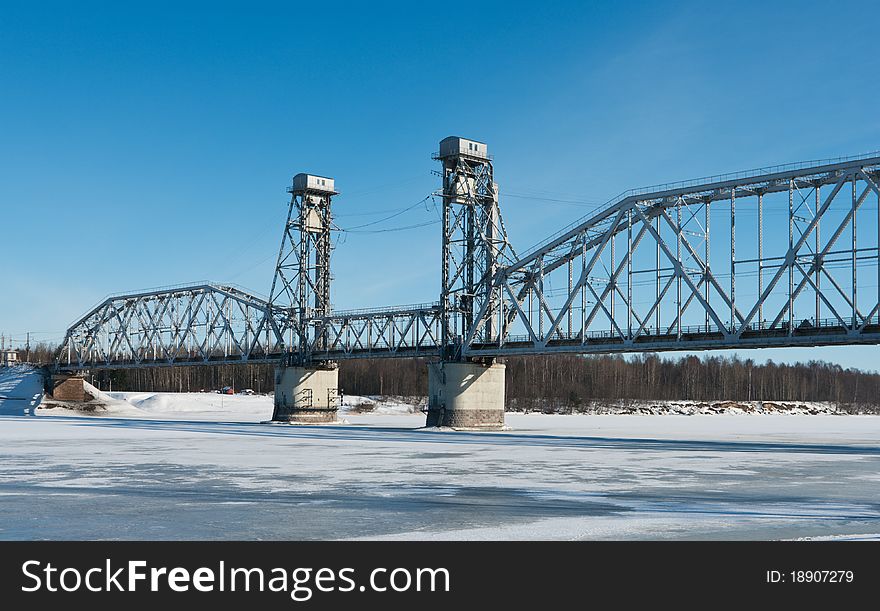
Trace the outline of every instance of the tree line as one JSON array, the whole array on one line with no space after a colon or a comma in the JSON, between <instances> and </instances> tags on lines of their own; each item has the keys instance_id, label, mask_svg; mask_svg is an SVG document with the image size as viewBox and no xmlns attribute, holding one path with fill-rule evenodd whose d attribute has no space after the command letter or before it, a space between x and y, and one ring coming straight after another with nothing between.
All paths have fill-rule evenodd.
<instances>
[{"instance_id":1,"label":"tree line","mask_svg":"<svg viewBox=\"0 0 880 611\"><path fill-rule=\"evenodd\" d=\"M880 374L853 369L817 360L797 364L760 363L734 356L714 356L674 358L648 354L626 357L615 355L586 356L568 355L509 357L500 360L507 365L507 402L511 408L539 409L556 406L574 407L596 401L688 400L701 401L828 401L843 405L880 406ZM90 381L104 390L191 392L216 390L226 386L266 393L274 390L274 364L248 364L244 365L214 365L90 371ZM340 362L340 387L345 394L366 395L423 396L427 393L427 359L377 359ZM36 344L31 351L31 361L41 363L51 363L54 346Z\"/></svg>"},{"instance_id":2,"label":"tree line","mask_svg":"<svg viewBox=\"0 0 880 611\"><path fill-rule=\"evenodd\" d=\"M653 354L643 354L626 358L619 356L582 357L578 356L549 356L507 359L507 379L508 399L538 408L548 401L576 406L592 401L692 400L697 401L826 401L844 405L880 406L880 374L845 368L838 365L820 361L791 364L769 362L759 363L734 356L719 356L666 358Z\"/></svg>"}]
</instances>

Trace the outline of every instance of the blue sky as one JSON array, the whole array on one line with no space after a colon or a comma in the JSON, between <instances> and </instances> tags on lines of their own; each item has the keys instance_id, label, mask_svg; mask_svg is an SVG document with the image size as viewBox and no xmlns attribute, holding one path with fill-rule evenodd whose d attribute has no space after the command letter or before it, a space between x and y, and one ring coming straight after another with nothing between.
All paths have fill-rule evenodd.
<instances>
[{"instance_id":1,"label":"blue sky","mask_svg":"<svg viewBox=\"0 0 880 611\"><path fill-rule=\"evenodd\" d=\"M626 188L785 162L880 150L878 54L873 24L859 3L752 2L715 4L703 2L558 3L476 2L460 6L431 3L229 3L83 3L4 3L0 18L0 232L4 249L17 255L0 263L0 332L18 337L31 330L37 339L60 339L66 326L109 293L206 279L239 283L261 294L269 291L292 174L304 171L334 176L342 195L333 202L341 227L357 225L421 200L438 186L431 155L442 137L455 133L485 141L494 155L506 223L513 243L522 250ZM434 225L411 231L348 235L334 253L334 302L338 309L434 301L439 293L439 231ZM873 347L754 353L761 359L790 360L817 357L874 370L880 350ZM388 223L389 227L431 221L433 210L420 207Z\"/></svg>"}]
</instances>

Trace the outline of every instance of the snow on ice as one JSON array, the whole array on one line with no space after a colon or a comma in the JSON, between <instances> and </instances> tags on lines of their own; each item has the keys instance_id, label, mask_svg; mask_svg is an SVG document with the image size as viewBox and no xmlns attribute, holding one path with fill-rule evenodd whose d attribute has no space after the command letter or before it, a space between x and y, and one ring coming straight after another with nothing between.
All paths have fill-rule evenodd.
<instances>
[{"instance_id":1,"label":"snow on ice","mask_svg":"<svg viewBox=\"0 0 880 611\"><path fill-rule=\"evenodd\" d=\"M105 408L87 414L66 409L34 409L42 395L42 382L32 370L13 368L0 372L0 509L7 518L0 523L0 539L666 539L875 538L880 528L880 419L875 416L838 416L817 405L745 409L729 405L720 416L701 404L680 403L658 411L650 403L629 414L556 415L508 413L510 431L490 433L425 430L420 398L345 397L345 425L281 427L259 424L272 415L272 397L197 393L105 393L89 388Z\"/></svg>"}]
</instances>

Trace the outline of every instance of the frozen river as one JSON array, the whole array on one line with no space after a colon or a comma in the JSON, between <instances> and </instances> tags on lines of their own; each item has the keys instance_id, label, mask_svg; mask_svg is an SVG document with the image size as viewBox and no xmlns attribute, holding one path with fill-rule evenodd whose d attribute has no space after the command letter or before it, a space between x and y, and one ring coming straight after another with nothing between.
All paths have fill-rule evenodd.
<instances>
[{"instance_id":1,"label":"frozen river","mask_svg":"<svg viewBox=\"0 0 880 611\"><path fill-rule=\"evenodd\" d=\"M381 538L444 539L769 539L832 536L858 537L880 533L880 418L869 416L561 416L508 414L509 432L471 433L419 430L425 419L420 413L346 414L349 425L302 427L260 424L272 411L268 397L205 397L148 394L128 397L141 408L112 417L53 415L0 417L0 539L312 539Z\"/></svg>"}]
</instances>

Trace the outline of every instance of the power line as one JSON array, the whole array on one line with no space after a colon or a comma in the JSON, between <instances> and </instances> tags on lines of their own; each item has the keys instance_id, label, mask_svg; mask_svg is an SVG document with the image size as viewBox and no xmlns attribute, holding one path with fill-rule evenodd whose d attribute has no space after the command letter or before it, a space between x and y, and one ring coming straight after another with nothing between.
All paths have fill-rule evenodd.
<instances>
[{"instance_id":1,"label":"power line","mask_svg":"<svg viewBox=\"0 0 880 611\"><path fill-rule=\"evenodd\" d=\"M351 231L375 225L397 217L419 206L431 198L431 194L413 204L404 208L400 209L395 213L377 220L347 228L337 228L341 231Z\"/></svg>"},{"instance_id":2,"label":"power line","mask_svg":"<svg viewBox=\"0 0 880 611\"><path fill-rule=\"evenodd\" d=\"M505 191L501 193L503 197L510 197L524 199L543 201L581 207L595 208L604 204L601 202L556 198L552 198Z\"/></svg>"},{"instance_id":3,"label":"power line","mask_svg":"<svg viewBox=\"0 0 880 611\"><path fill-rule=\"evenodd\" d=\"M438 224L441 220L433 220L425 222L406 226L392 228L369 230L345 229L339 229L339 231L350 233L378 233L402 231Z\"/></svg>"},{"instance_id":4,"label":"power line","mask_svg":"<svg viewBox=\"0 0 880 611\"><path fill-rule=\"evenodd\" d=\"M230 277L230 280L234 280L236 278L262 264L277 256L277 253L274 252L269 255L250 265L242 269Z\"/></svg>"},{"instance_id":5,"label":"power line","mask_svg":"<svg viewBox=\"0 0 880 611\"><path fill-rule=\"evenodd\" d=\"M431 194L422 199L408 206L395 210L394 214L388 216L378 220L348 228L334 227L335 230L344 233L380 233L402 231L409 230L438 223L440 219L427 222L400 227L370 230L361 228L373 226L386 221L397 217L415 208L424 203L431 198ZM230 281L234 279L277 256L274 252L241 269L230 277ZM241 261L243 252L233 261L237 263Z\"/></svg>"},{"instance_id":6,"label":"power line","mask_svg":"<svg viewBox=\"0 0 880 611\"><path fill-rule=\"evenodd\" d=\"M405 179L399 179L392 182L376 185L353 191L345 191L344 195L348 197L359 195L365 195L381 191L385 191L399 188L421 180L425 177L423 173L418 174Z\"/></svg>"},{"instance_id":7,"label":"power line","mask_svg":"<svg viewBox=\"0 0 880 611\"><path fill-rule=\"evenodd\" d=\"M373 216L381 214L386 214L390 212L395 212L399 210L399 208L388 208L384 209L366 212L346 213L338 214L334 214L334 218L343 218L365 216Z\"/></svg>"}]
</instances>

